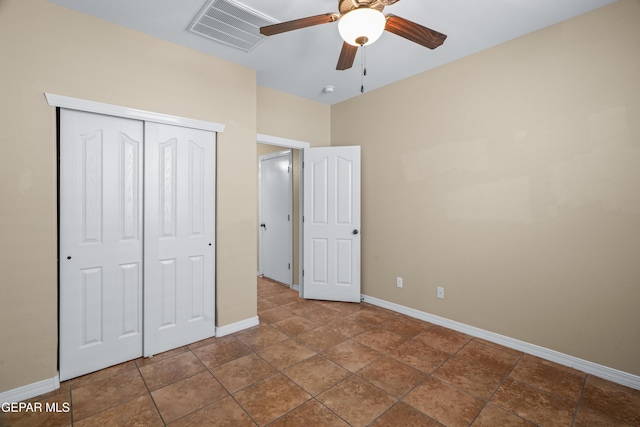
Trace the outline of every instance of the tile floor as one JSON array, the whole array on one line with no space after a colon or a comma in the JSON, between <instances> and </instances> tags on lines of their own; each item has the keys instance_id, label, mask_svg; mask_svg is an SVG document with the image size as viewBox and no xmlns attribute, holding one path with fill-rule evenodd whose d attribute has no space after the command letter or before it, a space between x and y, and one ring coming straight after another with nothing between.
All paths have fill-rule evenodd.
<instances>
[{"instance_id":1,"label":"tile floor","mask_svg":"<svg viewBox=\"0 0 640 427\"><path fill-rule=\"evenodd\" d=\"M296 293L281 285L266 279L258 279L258 309L261 322L259 326L224 337L206 340L146 359L138 359L65 382L59 390L36 398L31 402L69 403L72 411L64 413L3 414L0 424L11 426L273 426L472 426L476 427L527 426L640 426L640 392L617 384L482 340L369 305L301 300Z\"/></svg>"}]
</instances>

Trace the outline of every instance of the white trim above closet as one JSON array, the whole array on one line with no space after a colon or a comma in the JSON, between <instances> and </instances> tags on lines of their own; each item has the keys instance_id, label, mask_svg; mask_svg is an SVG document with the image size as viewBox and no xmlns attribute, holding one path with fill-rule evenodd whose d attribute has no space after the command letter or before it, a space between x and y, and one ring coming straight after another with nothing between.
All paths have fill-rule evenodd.
<instances>
[{"instance_id":1,"label":"white trim above closet","mask_svg":"<svg viewBox=\"0 0 640 427\"><path fill-rule=\"evenodd\" d=\"M47 93L44 93L48 103L51 106L102 114L107 115L165 124L180 126L196 129L223 133L226 125L213 122L192 119L125 107L115 105L80 99Z\"/></svg>"}]
</instances>

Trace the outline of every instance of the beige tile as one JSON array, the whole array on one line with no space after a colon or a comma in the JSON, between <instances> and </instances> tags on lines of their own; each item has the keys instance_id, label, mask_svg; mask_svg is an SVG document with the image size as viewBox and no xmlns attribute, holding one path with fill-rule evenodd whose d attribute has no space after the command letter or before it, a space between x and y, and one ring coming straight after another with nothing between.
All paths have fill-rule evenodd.
<instances>
[{"instance_id":1,"label":"beige tile","mask_svg":"<svg viewBox=\"0 0 640 427\"><path fill-rule=\"evenodd\" d=\"M390 395L368 383L356 376L351 376L318 396L316 397L319 401L353 426L365 426L370 424L378 417L394 404L397 400Z\"/></svg>"},{"instance_id":2,"label":"beige tile","mask_svg":"<svg viewBox=\"0 0 640 427\"><path fill-rule=\"evenodd\" d=\"M375 308L364 308L350 315L349 318L355 319L356 321L363 322L367 323L373 326L377 326L381 324L394 317L395 316L386 310Z\"/></svg>"},{"instance_id":3,"label":"beige tile","mask_svg":"<svg viewBox=\"0 0 640 427\"><path fill-rule=\"evenodd\" d=\"M305 346L292 339L288 339L277 343L269 347L260 350L259 353L262 357L278 369L281 370L314 356L316 353Z\"/></svg>"},{"instance_id":4,"label":"beige tile","mask_svg":"<svg viewBox=\"0 0 640 427\"><path fill-rule=\"evenodd\" d=\"M487 370L460 357L454 356L446 362L431 375L464 391L484 400L488 400L505 378L505 376L494 371Z\"/></svg>"},{"instance_id":5,"label":"beige tile","mask_svg":"<svg viewBox=\"0 0 640 427\"><path fill-rule=\"evenodd\" d=\"M257 308L258 314L259 314L264 311L277 306L275 302L270 301L267 299L263 297L258 297L257 302Z\"/></svg>"},{"instance_id":6,"label":"beige tile","mask_svg":"<svg viewBox=\"0 0 640 427\"><path fill-rule=\"evenodd\" d=\"M227 336L217 341L205 346L198 348L192 351L207 368L211 369L234 360L251 353L251 350L245 345L234 337L232 336Z\"/></svg>"},{"instance_id":7,"label":"beige tile","mask_svg":"<svg viewBox=\"0 0 640 427\"><path fill-rule=\"evenodd\" d=\"M280 373L278 373L243 390L233 395L236 400L259 425L265 425L276 419L302 404L312 397L290 380Z\"/></svg>"},{"instance_id":8,"label":"beige tile","mask_svg":"<svg viewBox=\"0 0 640 427\"><path fill-rule=\"evenodd\" d=\"M570 426L573 418L576 405L562 398L542 390L534 388L526 384L507 378L492 398L491 403L497 406L515 414L536 424L552 427L559 426Z\"/></svg>"},{"instance_id":9,"label":"beige tile","mask_svg":"<svg viewBox=\"0 0 640 427\"><path fill-rule=\"evenodd\" d=\"M339 312L345 314L352 314L357 312L364 308L364 306L358 303L344 302L321 301L319 303L331 309Z\"/></svg>"},{"instance_id":10,"label":"beige tile","mask_svg":"<svg viewBox=\"0 0 640 427\"><path fill-rule=\"evenodd\" d=\"M285 291L287 292L278 293L274 295L267 297L267 300L274 303L279 306L284 306L296 302L300 301L300 297L299 297L298 293L290 290Z\"/></svg>"},{"instance_id":11,"label":"beige tile","mask_svg":"<svg viewBox=\"0 0 640 427\"><path fill-rule=\"evenodd\" d=\"M314 396L328 389L344 379L351 374L350 372L321 355L317 355L284 370L284 374L310 394Z\"/></svg>"},{"instance_id":12,"label":"beige tile","mask_svg":"<svg viewBox=\"0 0 640 427\"><path fill-rule=\"evenodd\" d=\"M302 315L318 308L321 307L317 302L312 300L302 299L303 300L296 301L286 305L284 307L289 310L292 311L298 315Z\"/></svg>"},{"instance_id":13,"label":"beige tile","mask_svg":"<svg viewBox=\"0 0 640 427\"><path fill-rule=\"evenodd\" d=\"M201 347L202 347L224 340L229 337L214 337L216 336L198 341L187 345L188 349L192 351Z\"/></svg>"},{"instance_id":14,"label":"beige tile","mask_svg":"<svg viewBox=\"0 0 640 427\"><path fill-rule=\"evenodd\" d=\"M581 406L578 410L573 426L574 427L595 427L593 426L602 427L632 427L632 425L599 412L591 409L585 406Z\"/></svg>"},{"instance_id":15,"label":"beige tile","mask_svg":"<svg viewBox=\"0 0 640 427\"><path fill-rule=\"evenodd\" d=\"M311 349L317 352L321 352L337 345L347 340L347 338L340 334L323 326L317 328L297 336L295 339L299 342Z\"/></svg>"},{"instance_id":16,"label":"beige tile","mask_svg":"<svg viewBox=\"0 0 640 427\"><path fill-rule=\"evenodd\" d=\"M164 359L156 363L150 364L139 368L141 374L148 388L152 391L194 375L205 370L205 367L191 351L190 351L168 358Z\"/></svg>"},{"instance_id":17,"label":"beige tile","mask_svg":"<svg viewBox=\"0 0 640 427\"><path fill-rule=\"evenodd\" d=\"M210 372L206 371L154 391L151 394L160 413L165 423L169 423L208 405L229 395L216 379L212 376Z\"/></svg>"},{"instance_id":18,"label":"beige tile","mask_svg":"<svg viewBox=\"0 0 640 427\"><path fill-rule=\"evenodd\" d=\"M239 340L251 349L255 351L267 347L276 343L277 342L282 341L288 338L286 335L278 331L269 325L263 324L258 326L238 333L233 335Z\"/></svg>"},{"instance_id":19,"label":"beige tile","mask_svg":"<svg viewBox=\"0 0 640 427\"><path fill-rule=\"evenodd\" d=\"M411 338L425 331L429 327L433 325L430 323L412 319L404 316L397 316L392 318L391 318L380 325L380 327L396 334Z\"/></svg>"},{"instance_id":20,"label":"beige tile","mask_svg":"<svg viewBox=\"0 0 640 427\"><path fill-rule=\"evenodd\" d=\"M449 427L466 427L474 420L484 406L485 402L471 395L449 385L433 377L429 377L406 396L403 401L441 423Z\"/></svg>"},{"instance_id":21,"label":"beige tile","mask_svg":"<svg viewBox=\"0 0 640 427\"><path fill-rule=\"evenodd\" d=\"M358 320L347 317L343 317L326 324L324 325L328 328L346 337L350 338L372 329L373 326L370 324L361 320Z\"/></svg>"},{"instance_id":22,"label":"beige tile","mask_svg":"<svg viewBox=\"0 0 640 427\"><path fill-rule=\"evenodd\" d=\"M76 389L85 386L94 382L102 380L127 371L129 370L136 369L136 363L133 361L130 361L116 365L70 380L72 387Z\"/></svg>"},{"instance_id":23,"label":"beige tile","mask_svg":"<svg viewBox=\"0 0 640 427\"><path fill-rule=\"evenodd\" d=\"M137 369L133 369L89 384L83 387L75 388L72 384L72 409L74 422L90 416L147 393L147 389L141 376Z\"/></svg>"},{"instance_id":24,"label":"beige tile","mask_svg":"<svg viewBox=\"0 0 640 427\"><path fill-rule=\"evenodd\" d=\"M577 403L585 383L586 377L585 373L548 361L529 355L525 355L518 363L513 370L510 375L513 379L533 386Z\"/></svg>"},{"instance_id":25,"label":"beige tile","mask_svg":"<svg viewBox=\"0 0 640 427\"><path fill-rule=\"evenodd\" d=\"M427 376L426 374L409 366L388 357L383 357L368 365L357 373L357 375L395 397L400 398L406 394Z\"/></svg>"},{"instance_id":26,"label":"beige tile","mask_svg":"<svg viewBox=\"0 0 640 427\"><path fill-rule=\"evenodd\" d=\"M139 368L147 365L156 363L167 358L169 358L182 353L189 351L188 346L183 346L178 348L167 351L153 356L148 358L137 358L135 362Z\"/></svg>"},{"instance_id":27,"label":"beige tile","mask_svg":"<svg viewBox=\"0 0 640 427\"><path fill-rule=\"evenodd\" d=\"M287 319L291 317L296 316L296 313L284 307L278 306L260 312L259 315L260 321L266 323L271 324Z\"/></svg>"},{"instance_id":28,"label":"beige tile","mask_svg":"<svg viewBox=\"0 0 640 427\"><path fill-rule=\"evenodd\" d=\"M74 422L74 426L80 427L101 426L139 426L152 427L157 426L162 427L164 424L156 407L149 394L146 394L82 420L78 422Z\"/></svg>"},{"instance_id":29,"label":"beige tile","mask_svg":"<svg viewBox=\"0 0 640 427\"><path fill-rule=\"evenodd\" d=\"M374 427L396 427L400 426L405 427L442 427L442 425L426 415L420 412L403 402L398 402L375 421L372 425Z\"/></svg>"},{"instance_id":30,"label":"beige tile","mask_svg":"<svg viewBox=\"0 0 640 427\"><path fill-rule=\"evenodd\" d=\"M302 405L273 422L269 427L294 427L307 426L311 427L315 426L332 427L349 427L347 423L321 404L314 400L311 400Z\"/></svg>"},{"instance_id":31,"label":"beige tile","mask_svg":"<svg viewBox=\"0 0 640 427\"><path fill-rule=\"evenodd\" d=\"M476 419L471 427L535 427L536 425L515 415L493 405L488 404Z\"/></svg>"},{"instance_id":32,"label":"beige tile","mask_svg":"<svg viewBox=\"0 0 640 427\"><path fill-rule=\"evenodd\" d=\"M297 315L287 319L276 322L272 324L273 327L290 337L293 337L310 331L320 326L321 325L308 319L304 317L298 316Z\"/></svg>"},{"instance_id":33,"label":"beige tile","mask_svg":"<svg viewBox=\"0 0 640 427\"><path fill-rule=\"evenodd\" d=\"M323 353L326 357L346 369L352 372L356 372L382 356L382 354L368 347L353 340L348 340L328 350Z\"/></svg>"},{"instance_id":34,"label":"beige tile","mask_svg":"<svg viewBox=\"0 0 640 427\"><path fill-rule=\"evenodd\" d=\"M389 353L389 356L398 360L426 373L431 373L446 361L451 356L426 344L421 340L414 338L401 345L395 350Z\"/></svg>"},{"instance_id":35,"label":"beige tile","mask_svg":"<svg viewBox=\"0 0 640 427\"><path fill-rule=\"evenodd\" d=\"M435 325L429 328L424 332L416 336L414 339L421 340L426 344L439 350L452 354L459 350L471 340L471 336L439 326Z\"/></svg>"},{"instance_id":36,"label":"beige tile","mask_svg":"<svg viewBox=\"0 0 640 427\"><path fill-rule=\"evenodd\" d=\"M474 339L465 345L456 355L464 358L484 368L489 369L504 375L508 374L520 359L522 355L511 352L492 346L487 345Z\"/></svg>"},{"instance_id":37,"label":"beige tile","mask_svg":"<svg viewBox=\"0 0 640 427\"><path fill-rule=\"evenodd\" d=\"M227 397L194 412L169 424L170 427L198 427L205 426L228 427L249 427L257 425L230 395Z\"/></svg>"},{"instance_id":38,"label":"beige tile","mask_svg":"<svg viewBox=\"0 0 640 427\"><path fill-rule=\"evenodd\" d=\"M398 348L402 343L406 341L406 338L384 329L376 328L378 329L371 329L353 338L355 340L376 350L382 353L387 353Z\"/></svg>"},{"instance_id":39,"label":"beige tile","mask_svg":"<svg viewBox=\"0 0 640 427\"><path fill-rule=\"evenodd\" d=\"M253 353L212 369L211 371L230 393L234 393L239 390L255 383L275 373L276 369L257 355Z\"/></svg>"},{"instance_id":40,"label":"beige tile","mask_svg":"<svg viewBox=\"0 0 640 427\"><path fill-rule=\"evenodd\" d=\"M319 324L326 324L346 316L345 314L331 309L325 306L319 304L318 308L312 310L304 313L305 317Z\"/></svg>"},{"instance_id":41,"label":"beige tile","mask_svg":"<svg viewBox=\"0 0 640 427\"><path fill-rule=\"evenodd\" d=\"M586 406L618 420L634 425L640 425L640 394L633 393L609 381L589 375L587 381L582 397L581 406Z\"/></svg>"}]
</instances>

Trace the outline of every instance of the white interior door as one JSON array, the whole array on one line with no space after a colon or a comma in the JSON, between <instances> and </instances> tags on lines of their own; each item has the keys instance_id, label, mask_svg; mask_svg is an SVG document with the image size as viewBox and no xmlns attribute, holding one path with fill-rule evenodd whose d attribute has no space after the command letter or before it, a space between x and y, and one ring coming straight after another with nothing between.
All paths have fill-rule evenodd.
<instances>
[{"instance_id":1,"label":"white interior door","mask_svg":"<svg viewBox=\"0 0 640 427\"><path fill-rule=\"evenodd\" d=\"M133 120L62 109L60 135L60 339L60 380L65 380L138 357L142 354L142 178L143 122Z\"/></svg>"},{"instance_id":2,"label":"white interior door","mask_svg":"<svg viewBox=\"0 0 640 427\"><path fill-rule=\"evenodd\" d=\"M304 191L303 254L303 280L302 297L309 299L360 302L360 146L341 147L305 148L303 168Z\"/></svg>"},{"instance_id":3,"label":"white interior door","mask_svg":"<svg viewBox=\"0 0 640 427\"><path fill-rule=\"evenodd\" d=\"M290 286L292 282L292 207L291 150L261 156L259 169L260 177L260 258L261 272L264 276Z\"/></svg>"},{"instance_id":4,"label":"white interior door","mask_svg":"<svg viewBox=\"0 0 640 427\"><path fill-rule=\"evenodd\" d=\"M145 244L144 263L145 285L144 312L144 355L149 356L215 335L215 132L205 131L153 123L145 123Z\"/></svg>"}]
</instances>

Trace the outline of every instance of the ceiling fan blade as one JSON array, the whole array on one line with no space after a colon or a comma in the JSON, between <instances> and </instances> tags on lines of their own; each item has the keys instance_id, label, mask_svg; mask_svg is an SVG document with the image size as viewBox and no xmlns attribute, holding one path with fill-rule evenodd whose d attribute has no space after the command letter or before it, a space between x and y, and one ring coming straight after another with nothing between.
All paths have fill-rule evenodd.
<instances>
[{"instance_id":1,"label":"ceiling fan blade","mask_svg":"<svg viewBox=\"0 0 640 427\"><path fill-rule=\"evenodd\" d=\"M416 43L431 49L434 49L443 44L447 36L443 34L406 19L393 15L389 14L386 21L385 30L405 38Z\"/></svg>"},{"instance_id":2,"label":"ceiling fan blade","mask_svg":"<svg viewBox=\"0 0 640 427\"><path fill-rule=\"evenodd\" d=\"M339 15L332 13L325 13L327 14L318 15L299 19L266 26L260 28L260 33L266 36L269 36L303 28L337 21Z\"/></svg>"},{"instance_id":3,"label":"ceiling fan blade","mask_svg":"<svg viewBox=\"0 0 640 427\"><path fill-rule=\"evenodd\" d=\"M337 65L336 70L345 70L351 68L355 59L358 47L347 43L343 41L343 46L339 57Z\"/></svg>"}]
</instances>

